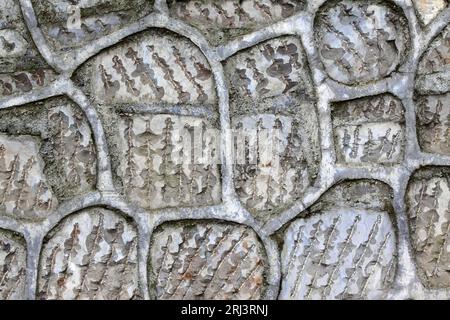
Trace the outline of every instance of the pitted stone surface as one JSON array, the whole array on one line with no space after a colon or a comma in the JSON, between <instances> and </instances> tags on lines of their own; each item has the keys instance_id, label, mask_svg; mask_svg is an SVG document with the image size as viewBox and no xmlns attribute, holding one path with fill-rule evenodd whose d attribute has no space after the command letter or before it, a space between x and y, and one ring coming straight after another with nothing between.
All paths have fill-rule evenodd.
<instances>
[{"instance_id":1,"label":"pitted stone surface","mask_svg":"<svg viewBox=\"0 0 450 320\"><path fill-rule=\"evenodd\" d=\"M26 263L26 251L25 242L22 238L0 229L0 300L21 300L25 298L25 285Z\"/></svg>"},{"instance_id":2,"label":"pitted stone surface","mask_svg":"<svg viewBox=\"0 0 450 320\"><path fill-rule=\"evenodd\" d=\"M98 300L121 300L136 299L140 297L138 286L137 255L138 240L135 227L125 219L113 212L99 208L85 210L62 221L46 238L39 266L38 298L51 300L55 299Z\"/></svg>"},{"instance_id":3,"label":"pitted stone surface","mask_svg":"<svg viewBox=\"0 0 450 320\"><path fill-rule=\"evenodd\" d=\"M32 0L39 24L45 35L47 40L57 49L62 49L78 47L103 36L106 36L129 24L137 21L152 11L152 0L112 0L108 1L100 0L78 0L74 1L68 0Z\"/></svg>"},{"instance_id":4,"label":"pitted stone surface","mask_svg":"<svg viewBox=\"0 0 450 320\"><path fill-rule=\"evenodd\" d=\"M263 295L265 282L264 277L266 260L264 249L257 236L250 228L234 224L218 223L181 223L165 224L157 230L153 237L150 261L151 269L149 277L152 283L152 289L158 299L217 299L248 300L259 299Z\"/></svg>"},{"instance_id":5,"label":"pitted stone surface","mask_svg":"<svg viewBox=\"0 0 450 320\"><path fill-rule=\"evenodd\" d=\"M18 136L14 137L6 135L0 134L0 214L12 216L19 219L42 219L49 215L57 206L57 201L50 187L44 174L44 163L39 153L40 143L36 138L29 136Z\"/></svg>"},{"instance_id":6,"label":"pitted stone surface","mask_svg":"<svg viewBox=\"0 0 450 320\"><path fill-rule=\"evenodd\" d=\"M215 204L221 201L221 193L219 163L218 139L217 132L206 119L182 116L156 115L136 115L124 114L119 121L121 160L117 175L121 178L125 193L131 201L143 207L152 209L170 207L195 206L203 206Z\"/></svg>"},{"instance_id":7,"label":"pitted stone surface","mask_svg":"<svg viewBox=\"0 0 450 320\"><path fill-rule=\"evenodd\" d=\"M324 65L329 76L336 81L351 85L363 83L381 79L390 74L403 60L409 45L409 37L407 31L407 22L400 10L392 5L385 1L356 1L331 1L322 8L316 17L316 24L315 35L321 60Z\"/></svg>"},{"instance_id":8,"label":"pitted stone surface","mask_svg":"<svg viewBox=\"0 0 450 320\"><path fill-rule=\"evenodd\" d=\"M412 246L420 273L419 274L424 284L429 287L436 288L445 288L450 286L450 274L449 270L450 256L450 245L449 241L450 227L449 203L450 195L450 187L449 182L450 172L447 168L437 167L423 169L415 173L409 185L407 196L408 213L410 221L411 238Z\"/></svg>"},{"instance_id":9,"label":"pitted stone surface","mask_svg":"<svg viewBox=\"0 0 450 320\"><path fill-rule=\"evenodd\" d=\"M50 204L57 199L51 200L51 192L60 199L66 199L72 196L84 193L94 188L96 179L96 152L92 135L92 131L84 114L73 102L63 98L57 98L23 106L15 110L0 110L0 131L10 136L23 135L33 136L36 146L32 148L34 154L22 157L21 161L25 161L30 158L30 165L36 170L39 166L42 173L45 177L40 185L38 181L28 187L37 189L42 195L37 198L36 203L42 202L45 207L54 208L56 204ZM37 179L37 173L31 173L27 179ZM34 206L33 201L27 201L30 207ZM5 166L11 166L9 161ZM10 154L7 159L14 155ZM10 199L15 199L13 195Z\"/></svg>"},{"instance_id":10,"label":"pitted stone surface","mask_svg":"<svg viewBox=\"0 0 450 320\"><path fill-rule=\"evenodd\" d=\"M176 17L198 28L205 33L208 38L212 43L217 44L263 27L275 22L291 17L305 7L306 1L302 0L281 0L277 1L271 0L209 0L204 1L192 0L169 0L168 2L171 14Z\"/></svg>"},{"instance_id":11,"label":"pitted stone surface","mask_svg":"<svg viewBox=\"0 0 450 320\"><path fill-rule=\"evenodd\" d=\"M359 99L347 102L337 103L332 106L332 112L334 135L338 163L343 163L355 165L359 165L368 163L379 164L387 164L398 163L403 160L405 132L404 123L404 110L401 102L392 96L388 95L383 95L375 97Z\"/></svg>"},{"instance_id":12,"label":"pitted stone surface","mask_svg":"<svg viewBox=\"0 0 450 320\"><path fill-rule=\"evenodd\" d=\"M280 295L280 299L384 299L394 279L396 264L396 234L390 214L385 210L389 205L389 194L381 183L368 181L362 182L346 182L330 190L311 211L310 216L295 221L288 228L285 234L282 255L282 265L283 281ZM329 203L336 195L339 200L335 203Z\"/></svg>"}]
</instances>

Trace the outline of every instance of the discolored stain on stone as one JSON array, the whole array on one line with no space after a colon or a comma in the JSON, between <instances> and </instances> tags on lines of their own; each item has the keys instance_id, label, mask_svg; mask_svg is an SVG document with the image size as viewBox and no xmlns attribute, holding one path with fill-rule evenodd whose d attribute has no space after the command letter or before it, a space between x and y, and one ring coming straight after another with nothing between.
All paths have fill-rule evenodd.
<instances>
[{"instance_id":1,"label":"discolored stain on stone","mask_svg":"<svg viewBox=\"0 0 450 320\"><path fill-rule=\"evenodd\" d=\"M430 23L443 9L445 9L448 4L447 0L413 0L413 2L415 6L418 13L418 15L422 23L426 25Z\"/></svg>"},{"instance_id":2,"label":"discolored stain on stone","mask_svg":"<svg viewBox=\"0 0 450 320\"><path fill-rule=\"evenodd\" d=\"M79 75L90 78L90 86L88 90L95 98L97 102L107 104L139 103L144 104L156 103L185 104L211 104L216 102L216 96L213 77L210 67L200 50L187 40L167 32L160 32L153 30L130 38L117 46L102 53L88 62Z\"/></svg>"},{"instance_id":3,"label":"discolored stain on stone","mask_svg":"<svg viewBox=\"0 0 450 320\"><path fill-rule=\"evenodd\" d=\"M401 10L388 1L363 1L359 0L351 1L328 1L320 10L315 19L315 36L321 60L329 76L336 81L350 85L360 84L382 79L390 74L404 61L409 46L408 23Z\"/></svg>"},{"instance_id":4,"label":"discolored stain on stone","mask_svg":"<svg viewBox=\"0 0 450 320\"><path fill-rule=\"evenodd\" d=\"M287 18L292 16L305 8L306 1L302 0L281 0L277 1L271 0L208 0L204 1L168 0L170 11L172 16L176 17L198 28L204 33L213 44L218 44L244 34L261 28L267 25Z\"/></svg>"},{"instance_id":5,"label":"discolored stain on stone","mask_svg":"<svg viewBox=\"0 0 450 320\"><path fill-rule=\"evenodd\" d=\"M448 27L433 41L421 59L417 73L415 86L417 91L421 94L440 94L450 91L450 28Z\"/></svg>"},{"instance_id":6,"label":"discolored stain on stone","mask_svg":"<svg viewBox=\"0 0 450 320\"><path fill-rule=\"evenodd\" d=\"M234 167L235 185L237 193L245 207L259 218L266 220L301 197L308 186L312 185L316 177L320 155L318 131L318 121L315 104L314 91L311 84L309 70L300 40L294 37L281 37L263 43L237 54L225 62L225 69L231 89L230 106L232 114L232 126L235 130L234 135L234 150L236 151Z\"/></svg>"},{"instance_id":7,"label":"discolored stain on stone","mask_svg":"<svg viewBox=\"0 0 450 320\"><path fill-rule=\"evenodd\" d=\"M121 179L124 192L131 201L145 208L156 209L168 207L197 206L205 206L219 203L221 199L221 181L219 169L219 139L218 132L207 119L186 116L166 115L123 114L119 120L120 144L120 163L117 174Z\"/></svg>"},{"instance_id":8,"label":"discolored stain on stone","mask_svg":"<svg viewBox=\"0 0 450 320\"><path fill-rule=\"evenodd\" d=\"M28 136L16 136L16 137L0 134L0 215L6 215L21 219L42 219L48 216L57 206L57 201L47 180L44 174L44 163L39 153L40 141L34 137Z\"/></svg>"},{"instance_id":9,"label":"discolored stain on stone","mask_svg":"<svg viewBox=\"0 0 450 320\"><path fill-rule=\"evenodd\" d=\"M265 288L265 278L266 260L265 251L256 234L248 227L229 223L201 222L180 222L178 223L167 223L158 228L153 236L150 257L150 264L149 277L152 294L158 299L166 299L249 300L257 300L263 296Z\"/></svg>"},{"instance_id":10,"label":"discolored stain on stone","mask_svg":"<svg viewBox=\"0 0 450 320\"><path fill-rule=\"evenodd\" d=\"M96 179L96 152L91 129L83 112L75 104L64 98L55 98L23 106L16 109L0 110L0 131L12 137L19 135L33 136L37 144L33 148L33 153L28 156L35 160L30 162L34 168L40 167L41 172L45 177L44 182L36 187L42 194L39 199L51 209L55 206L50 202L57 202L49 195L53 193L60 201L78 194L82 194L91 190L95 187ZM26 161L26 157L21 157L21 161ZM29 202L29 206L33 206L33 202ZM32 173L29 179L36 174Z\"/></svg>"},{"instance_id":11,"label":"discolored stain on stone","mask_svg":"<svg viewBox=\"0 0 450 320\"><path fill-rule=\"evenodd\" d=\"M25 299L25 284L26 262L26 250L25 241L20 237L9 232L0 229L0 300L20 300Z\"/></svg>"},{"instance_id":12,"label":"discolored stain on stone","mask_svg":"<svg viewBox=\"0 0 450 320\"><path fill-rule=\"evenodd\" d=\"M437 154L450 155L450 93L442 95L421 96L417 102L416 100L417 109L417 129L419 144L424 152L435 153Z\"/></svg>"},{"instance_id":13,"label":"discolored stain on stone","mask_svg":"<svg viewBox=\"0 0 450 320\"><path fill-rule=\"evenodd\" d=\"M450 274L449 270L450 262L450 245L449 241L450 227L449 201L450 197L450 172L448 168L440 167L430 167L419 170L415 173L411 179L407 190L406 199L411 236L411 244L422 283L427 287L436 289L450 287Z\"/></svg>"},{"instance_id":14,"label":"discolored stain on stone","mask_svg":"<svg viewBox=\"0 0 450 320\"><path fill-rule=\"evenodd\" d=\"M390 95L382 95L380 96L370 97L346 102L336 103L332 105L332 114L334 137L337 159L338 163L342 163L356 165L360 165L368 163L377 164L391 164L400 163L403 159L404 154L405 126L404 111L401 101Z\"/></svg>"},{"instance_id":15,"label":"discolored stain on stone","mask_svg":"<svg viewBox=\"0 0 450 320\"><path fill-rule=\"evenodd\" d=\"M138 20L151 12L153 7L153 1L149 0L78 0L74 1L70 0L32 0L33 6L36 13L39 25L48 41L56 48L60 50L79 47L104 36L106 36Z\"/></svg>"},{"instance_id":16,"label":"discolored stain on stone","mask_svg":"<svg viewBox=\"0 0 450 320\"><path fill-rule=\"evenodd\" d=\"M138 242L136 228L124 218L112 211L98 208L84 210L65 219L46 237L40 258L38 286L38 298L51 300L55 299L74 300L117 300L140 299L138 275L137 254Z\"/></svg>"},{"instance_id":17,"label":"discolored stain on stone","mask_svg":"<svg viewBox=\"0 0 450 320\"><path fill-rule=\"evenodd\" d=\"M282 267L282 287L279 299L300 299L304 300L331 299L384 299L394 279L397 261L396 234L391 217L388 211L390 194L385 185L372 181L356 181L341 183L326 193L310 211L308 215L293 222L285 231L283 251L281 255Z\"/></svg>"}]
</instances>

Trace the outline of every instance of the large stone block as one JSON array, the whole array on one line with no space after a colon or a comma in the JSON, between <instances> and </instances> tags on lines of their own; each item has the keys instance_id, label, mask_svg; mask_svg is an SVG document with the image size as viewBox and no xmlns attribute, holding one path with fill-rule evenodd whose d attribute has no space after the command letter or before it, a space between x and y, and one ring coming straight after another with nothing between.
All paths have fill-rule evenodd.
<instances>
[{"instance_id":1,"label":"large stone block","mask_svg":"<svg viewBox=\"0 0 450 320\"><path fill-rule=\"evenodd\" d=\"M43 299L86 300L124 300L140 298L137 259L138 242L136 229L133 224L114 212L99 208L93 208L77 213L63 220L45 239L39 263L38 298Z\"/></svg>"},{"instance_id":2,"label":"large stone block","mask_svg":"<svg viewBox=\"0 0 450 320\"><path fill-rule=\"evenodd\" d=\"M219 168L219 149L218 132L207 119L184 116L158 115L139 115L123 114L119 122L120 140L120 164L116 173L122 182L124 192L131 201L145 208L155 209L169 207L192 206L205 206L219 203L221 199L221 182Z\"/></svg>"},{"instance_id":3,"label":"large stone block","mask_svg":"<svg viewBox=\"0 0 450 320\"><path fill-rule=\"evenodd\" d=\"M315 19L315 35L321 60L325 67L326 71L331 78L339 82L350 85L354 85L382 79L392 73L405 58L409 45L409 38L407 21L400 9L392 4L392 2L375 0L367 1L356 0L352 1L328 1L320 10Z\"/></svg>"},{"instance_id":4,"label":"large stone block","mask_svg":"<svg viewBox=\"0 0 450 320\"><path fill-rule=\"evenodd\" d=\"M316 203L308 214L292 223L284 233L284 245L281 258L283 278L280 299L380 299L385 298L394 278L396 267L396 233L390 213L389 194L388 188L379 182L364 181L343 183L333 188Z\"/></svg>"},{"instance_id":5,"label":"large stone block","mask_svg":"<svg viewBox=\"0 0 450 320\"><path fill-rule=\"evenodd\" d=\"M405 127L404 110L401 102L396 98L390 95L380 95L382 96L371 97L354 100L346 102L336 103L332 105L332 114L335 148L338 163L355 165L374 164L383 164L385 165L399 163L403 160L404 153L405 131Z\"/></svg>"},{"instance_id":6,"label":"large stone block","mask_svg":"<svg viewBox=\"0 0 450 320\"><path fill-rule=\"evenodd\" d=\"M410 181L406 197L408 211L411 236L411 244L415 257L420 277L424 285L430 288L446 288L450 287L450 274L449 270L450 262L450 245L449 241L450 227L449 203L450 197L450 188L449 184L450 172L447 168L439 167L424 168L414 174Z\"/></svg>"},{"instance_id":7,"label":"large stone block","mask_svg":"<svg viewBox=\"0 0 450 320\"><path fill-rule=\"evenodd\" d=\"M181 222L166 224L157 229L153 237L150 258L150 267L149 276L152 294L158 299L203 299L250 300L259 299L263 296L265 288L265 274L267 265L265 251L255 232L247 227L229 223L201 222Z\"/></svg>"}]
</instances>

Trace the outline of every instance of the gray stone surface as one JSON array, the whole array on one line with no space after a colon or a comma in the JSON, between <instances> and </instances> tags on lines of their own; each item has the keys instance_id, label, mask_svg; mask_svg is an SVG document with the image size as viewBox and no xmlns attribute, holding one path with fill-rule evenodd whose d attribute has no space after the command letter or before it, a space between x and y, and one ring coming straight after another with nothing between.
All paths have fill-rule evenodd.
<instances>
[{"instance_id":1,"label":"gray stone surface","mask_svg":"<svg viewBox=\"0 0 450 320\"><path fill-rule=\"evenodd\" d=\"M3 0L0 18L0 299L164 299L172 298L269 299L446 299L450 298L448 224L450 148L448 144L449 36L450 8L445 0L347 0L283 1L261 0L229 1ZM253 131L253 137L237 144L232 129ZM172 161L198 155L203 162L189 164ZM204 135L193 145L186 144L197 132ZM247 148L246 141L253 141L252 148Z\"/></svg>"}]
</instances>

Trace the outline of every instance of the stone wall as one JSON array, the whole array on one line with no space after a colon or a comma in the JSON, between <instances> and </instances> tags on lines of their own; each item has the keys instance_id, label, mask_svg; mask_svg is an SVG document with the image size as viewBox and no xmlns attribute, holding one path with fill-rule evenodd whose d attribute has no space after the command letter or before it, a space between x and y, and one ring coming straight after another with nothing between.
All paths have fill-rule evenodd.
<instances>
[{"instance_id":1,"label":"stone wall","mask_svg":"<svg viewBox=\"0 0 450 320\"><path fill-rule=\"evenodd\" d=\"M0 21L0 299L450 299L450 44L450 9L446 0L110 0L1 0Z\"/></svg>"}]
</instances>

